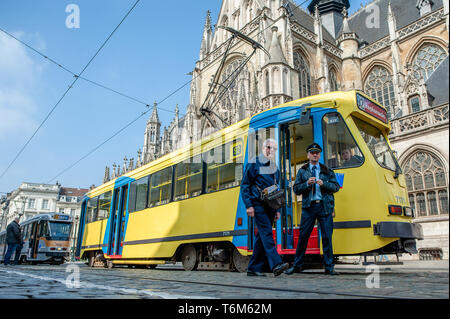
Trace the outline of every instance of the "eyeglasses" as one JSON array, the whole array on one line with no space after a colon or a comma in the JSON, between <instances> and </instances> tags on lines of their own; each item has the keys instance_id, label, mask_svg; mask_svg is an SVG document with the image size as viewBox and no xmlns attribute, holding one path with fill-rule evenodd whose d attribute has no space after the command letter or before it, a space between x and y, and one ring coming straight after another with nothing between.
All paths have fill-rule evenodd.
<instances>
[{"instance_id":1,"label":"eyeglasses","mask_svg":"<svg viewBox=\"0 0 450 319\"><path fill-rule=\"evenodd\" d=\"M271 150L271 149L275 151L277 150L277 147L271 146L266 146L267 149Z\"/></svg>"}]
</instances>

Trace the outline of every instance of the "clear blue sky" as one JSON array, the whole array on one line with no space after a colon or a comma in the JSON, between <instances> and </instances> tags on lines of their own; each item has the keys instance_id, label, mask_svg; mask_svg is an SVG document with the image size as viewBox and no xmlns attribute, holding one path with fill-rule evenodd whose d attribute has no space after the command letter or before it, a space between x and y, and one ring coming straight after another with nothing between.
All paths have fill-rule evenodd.
<instances>
[{"instance_id":1,"label":"clear blue sky","mask_svg":"<svg viewBox=\"0 0 450 319\"><path fill-rule=\"evenodd\" d=\"M198 57L206 11L210 9L215 24L222 0L170 1L142 0L136 7L82 76L151 104L162 99L191 78L186 74L193 70ZM11 192L23 182L47 182L64 169L146 110L144 106L79 79L75 85L17 160L0 181L0 192ZM0 27L57 61L78 74L131 7L136 0L0 0ZM2 173L73 80L72 76L19 43L0 32L0 174ZM106 165L111 166L114 162L122 164L124 156L137 158L137 149L143 146L145 125L148 114L87 158L57 179L63 186L88 188L91 184L100 185ZM173 111L178 103L183 114L189 99L189 85L159 106ZM67 4L78 4L80 11L80 29L67 29L65 22L68 15L65 11ZM164 127L171 122L174 114L160 110L159 115ZM361 0L351 0L350 14L359 8Z\"/></svg>"}]
</instances>

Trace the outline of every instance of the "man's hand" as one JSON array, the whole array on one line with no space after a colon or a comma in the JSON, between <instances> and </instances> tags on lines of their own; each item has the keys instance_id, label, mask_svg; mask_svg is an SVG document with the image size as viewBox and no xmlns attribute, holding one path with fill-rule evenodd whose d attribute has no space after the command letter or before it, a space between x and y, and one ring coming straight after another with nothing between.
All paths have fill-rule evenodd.
<instances>
[{"instance_id":1,"label":"man's hand","mask_svg":"<svg viewBox=\"0 0 450 319\"><path fill-rule=\"evenodd\" d=\"M312 185L316 182L316 178L314 177L312 177L308 179L307 183L308 185Z\"/></svg>"},{"instance_id":2,"label":"man's hand","mask_svg":"<svg viewBox=\"0 0 450 319\"><path fill-rule=\"evenodd\" d=\"M316 182L319 186L323 186L323 181L320 179L319 178Z\"/></svg>"},{"instance_id":3,"label":"man's hand","mask_svg":"<svg viewBox=\"0 0 450 319\"><path fill-rule=\"evenodd\" d=\"M248 209L247 207L247 215L250 217L254 217L254 209L253 207L249 207Z\"/></svg>"},{"instance_id":4,"label":"man's hand","mask_svg":"<svg viewBox=\"0 0 450 319\"><path fill-rule=\"evenodd\" d=\"M278 221L276 220L280 219L280 212L276 212L275 216L274 221Z\"/></svg>"}]
</instances>

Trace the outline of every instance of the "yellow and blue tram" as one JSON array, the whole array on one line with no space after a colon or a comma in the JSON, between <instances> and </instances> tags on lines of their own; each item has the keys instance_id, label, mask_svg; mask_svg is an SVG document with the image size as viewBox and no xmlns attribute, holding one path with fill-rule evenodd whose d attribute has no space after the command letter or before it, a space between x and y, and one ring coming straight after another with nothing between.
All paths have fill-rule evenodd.
<instances>
[{"instance_id":1,"label":"yellow and blue tram","mask_svg":"<svg viewBox=\"0 0 450 319\"><path fill-rule=\"evenodd\" d=\"M23 246L20 253L19 262L35 264L42 263L60 264L64 263L65 259L70 254L69 241L73 221L71 216L57 213L45 213L36 215L20 223L22 231ZM6 229L0 233L0 260L3 261L7 249L6 236Z\"/></svg>"},{"instance_id":2,"label":"yellow and blue tram","mask_svg":"<svg viewBox=\"0 0 450 319\"><path fill-rule=\"evenodd\" d=\"M354 90L346 92L335 92L312 96L287 103L259 113L214 133L203 139L151 162L89 191L83 200L76 255L80 258L88 259L91 266L102 265L111 267L120 264L154 266L161 263L182 261L185 270L202 269L234 269L245 272L251 253L256 230L252 218L248 217L240 195L240 185L245 165L257 155L264 139L270 136L279 142L277 164L281 171L287 205L281 212L281 218L272 226L278 251L285 260L292 259L298 242L302 199L293 193L292 188L298 170L307 160L306 147L313 142L319 143L323 150L321 161L336 172L341 188L335 196L333 247L335 256L345 255L411 253L416 252L416 239L422 239L422 228L412 222L413 213L409 205L405 178L391 148L388 138L390 129L386 109L360 91ZM321 256L320 233L316 226L308 244L307 254L312 258Z\"/></svg>"}]
</instances>

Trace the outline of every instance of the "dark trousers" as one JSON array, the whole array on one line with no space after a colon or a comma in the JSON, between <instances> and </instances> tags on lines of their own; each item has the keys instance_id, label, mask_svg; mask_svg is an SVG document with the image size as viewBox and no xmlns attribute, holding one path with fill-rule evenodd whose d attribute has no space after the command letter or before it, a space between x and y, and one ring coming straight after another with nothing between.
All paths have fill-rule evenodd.
<instances>
[{"instance_id":1,"label":"dark trousers","mask_svg":"<svg viewBox=\"0 0 450 319\"><path fill-rule=\"evenodd\" d=\"M18 265L21 252L22 248L23 248L23 244L18 244L16 247L15 253L14 264L14 265Z\"/></svg>"},{"instance_id":2,"label":"dark trousers","mask_svg":"<svg viewBox=\"0 0 450 319\"><path fill-rule=\"evenodd\" d=\"M252 255L248 265L248 271L262 272L265 261L267 260L271 271L276 266L282 263L282 260L277 251L273 237L272 226L274 220L275 214L274 212L267 212L257 210L259 211L255 211L254 219L258 232L256 236Z\"/></svg>"},{"instance_id":3,"label":"dark trousers","mask_svg":"<svg viewBox=\"0 0 450 319\"><path fill-rule=\"evenodd\" d=\"M321 233L323 252L323 261L326 270L334 270L333 259L332 239L333 227L333 219L332 214L326 214L322 203L311 203L311 206L302 210L302 213L299 234L299 238L294 263L294 267L302 267L307 247L308 241L315 224L316 219L318 220Z\"/></svg>"},{"instance_id":4,"label":"dark trousers","mask_svg":"<svg viewBox=\"0 0 450 319\"><path fill-rule=\"evenodd\" d=\"M11 262L10 261L12 255L16 250L17 244L8 244L8 246L4 259L4 264L7 265Z\"/></svg>"}]
</instances>

